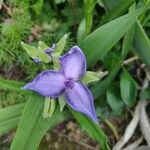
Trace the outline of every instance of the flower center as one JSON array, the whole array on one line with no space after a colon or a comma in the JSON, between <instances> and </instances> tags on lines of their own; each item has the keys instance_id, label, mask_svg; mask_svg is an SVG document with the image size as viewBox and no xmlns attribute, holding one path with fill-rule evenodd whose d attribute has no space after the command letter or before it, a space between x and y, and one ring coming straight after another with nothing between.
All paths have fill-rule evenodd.
<instances>
[{"instance_id":1,"label":"flower center","mask_svg":"<svg viewBox=\"0 0 150 150\"><path fill-rule=\"evenodd\" d=\"M72 79L67 79L64 83L66 88L68 89L72 89L74 86L74 82L76 82Z\"/></svg>"}]
</instances>

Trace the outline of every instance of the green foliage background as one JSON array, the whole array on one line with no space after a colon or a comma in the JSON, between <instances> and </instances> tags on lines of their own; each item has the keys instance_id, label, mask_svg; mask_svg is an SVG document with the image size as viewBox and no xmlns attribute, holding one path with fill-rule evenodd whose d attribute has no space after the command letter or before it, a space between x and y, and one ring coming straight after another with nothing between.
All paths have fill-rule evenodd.
<instances>
[{"instance_id":1,"label":"green foliage background","mask_svg":"<svg viewBox=\"0 0 150 150\"><path fill-rule=\"evenodd\" d=\"M38 41L43 41L51 47L52 43L57 43L62 36L67 33L69 36L65 49L66 52L72 46L76 44L80 46L84 52L87 58L88 69L93 71L108 70L108 75L100 81L93 83L90 87L95 99L95 104L98 116L102 116L106 118L110 116L119 116L123 117L123 113L127 109L134 109L135 106L141 95L149 99L150 91L146 89L146 91L140 94L136 91L142 83L143 79L141 80L137 77L136 70L144 63L149 70L150 64L150 7L149 0L83 0L79 1L71 0L54 0L50 1L38 0L25 1L13 0L4 0L0 8L1 13L0 18L0 91L0 132L4 133L18 126L17 132L11 147L12 150L17 150L20 145L22 150L37 149L43 136L48 129L65 120L71 117L68 112L68 110L90 137L99 142L103 150L109 149L108 138L101 128L83 115L72 110L66 108L62 114L57 107L53 117L46 120L42 117L43 102L40 97L35 94L22 91L20 88L24 83L30 81L40 70L51 68L52 64L35 64L20 44L22 41L30 44L34 46L38 46ZM124 65L124 60L138 56L137 60ZM22 112L21 119L19 118Z\"/></svg>"}]
</instances>

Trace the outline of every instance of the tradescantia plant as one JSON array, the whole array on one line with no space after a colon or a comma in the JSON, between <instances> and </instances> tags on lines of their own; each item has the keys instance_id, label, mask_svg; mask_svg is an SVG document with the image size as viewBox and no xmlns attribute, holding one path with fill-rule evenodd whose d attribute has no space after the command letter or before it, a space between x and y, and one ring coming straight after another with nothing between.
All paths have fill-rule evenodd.
<instances>
[{"instance_id":1,"label":"tradescantia plant","mask_svg":"<svg viewBox=\"0 0 150 150\"><path fill-rule=\"evenodd\" d=\"M35 91L46 97L58 98L59 96L64 95L66 101L68 105L69 105L75 110L81 112L85 114L93 120L93 121L98 122L95 111L93 102L93 98L92 94L85 85L80 82L79 80L85 75L86 71L86 60L84 55L82 51L78 46L75 46L71 48L71 50L60 58L60 65L61 67L59 71L49 70L44 71L37 76L33 81L25 85L22 89L27 89Z\"/></svg>"},{"instance_id":2,"label":"tradescantia plant","mask_svg":"<svg viewBox=\"0 0 150 150\"><path fill-rule=\"evenodd\" d=\"M70 119L75 119L80 125L83 130L93 139L97 142L102 150L109 150L108 140L109 135L105 129L105 125L107 125L114 135L118 139L118 131L112 121L107 118L113 114L113 117L120 116L124 118L123 111L135 108L139 95L136 89L140 90L136 77L135 79L136 74L133 73L136 67L136 62L125 61L125 59L131 56L138 55L138 64L141 64L142 61L149 67L150 46L148 36L145 32L149 23L149 18L146 12L148 12L149 0L138 1L132 0L118 0L114 2L113 0L87 0L83 1L84 16L79 15L79 19L73 21L73 17L69 11L68 7L76 9L75 3L82 9L81 2L69 1L56 1L51 2L38 0L31 5L28 5L30 9L38 15L40 14L42 3L44 4L44 8L42 16L38 16L37 23L40 28L33 26L34 37L20 38L23 41L16 56L19 61L26 60L21 66L24 70L23 78L17 78L19 81L24 79L24 82L12 81L0 78L0 90L6 94L13 91L17 96L15 105L0 109L0 133L4 133L16 128L16 132L9 150L37 150L43 137L46 132L62 122L67 123ZM48 26L43 25L46 17L49 22L49 18L56 18L61 20L60 22L54 21ZM61 7L65 2L66 7L62 13L62 17L58 17L60 10L56 8L59 3ZM73 34L77 32L72 32L72 26L75 30L78 24L77 39ZM65 18L69 21L69 26L63 22L60 18ZM99 15L99 8L106 12L106 14ZM50 2L53 7L47 8ZM46 13L55 9L54 13ZM71 34L69 39L65 33ZM107 74L107 75L101 82L100 79ZM55 10L59 13L55 17ZM18 29L14 33L22 32ZM57 29L57 23L61 25ZM0 55L4 58L8 55ZM8 50L11 46L6 45ZM113 147L110 139L109 144ZM0 43L0 48L4 48ZM97 118L101 118L99 123ZM104 73L100 70L106 70ZM8 98L10 102L12 97ZM64 33L64 37L60 38ZM1 54L5 53L1 50ZM107 136L103 132L106 131ZM75 17L76 12L73 12ZM50 31L55 26L54 30ZM9 43L8 40L4 43ZM100 20L92 18L99 18ZM23 96L24 101L21 100ZM51 43L58 42L55 44ZM29 55L32 59L27 56ZM147 91L149 96L149 91ZM128 109L123 108L128 107Z\"/></svg>"},{"instance_id":3,"label":"tradescantia plant","mask_svg":"<svg viewBox=\"0 0 150 150\"><path fill-rule=\"evenodd\" d=\"M45 97L41 99L40 96L32 94L30 96L29 102L27 103L25 108L14 140L11 147L12 150L18 148L18 141L20 141L20 147L23 149L28 149L27 144L32 149L36 149L38 145L32 143L29 139L21 142L20 140L29 137L30 137L32 141L33 137L30 135L39 136L38 141L43 136L38 131L32 132L33 128L38 128L36 124L37 120L41 119L43 120L39 122L46 125L43 129L44 132L46 132L47 128L47 122L55 120L56 114L59 114L60 121L65 113L61 112L61 116L60 113L65 105L67 103L71 112L74 116L76 118L83 121L78 121L87 125L87 128L85 128L93 138L99 141L104 149L108 149L107 140L105 135L98 125L98 120L95 112L93 98L92 94L87 87L88 83L99 81L102 77L106 75L106 74L102 72L98 72L86 71L86 59L81 49L77 46L73 46L67 53L60 57L60 55L63 51L66 41L67 35L64 35L53 47L49 47L41 41L40 40L38 48L29 45L24 43L21 43L31 58L37 63L49 63L53 62L53 70L46 70L42 72L31 82L21 87L20 90L23 92L28 92L27 89L34 91ZM23 127L25 122L27 121L26 118L30 110L30 116L34 116L35 120L30 120L31 118L28 119L29 122L32 122L31 126ZM42 51L44 57L45 53L50 58L50 62L45 62L43 57L39 57ZM35 113L35 109L33 109L34 102L41 107L38 113L39 114ZM20 138L20 133L27 127L29 132L25 133ZM56 98L59 100L60 110L57 108L55 103L57 102ZM41 51L39 51L39 46L40 48ZM37 97L37 100L34 98ZM38 106L34 106L36 108ZM89 130L91 127L91 131ZM87 116L88 118L84 117Z\"/></svg>"},{"instance_id":4,"label":"tradescantia plant","mask_svg":"<svg viewBox=\"0 0 150 150\"><path fill-rule=\"evenodd\" d=\"M53 65L54 70L47 70L42 72L31 82L25 85L22 89L26 89L30 90L35 91L45 97L44 113L44 117L51 116L52 116L55 110L55 98L59 99L60 109L62 110L66 102L69 106L70 106L75 110L83 113L90 117L93 121L97 123L98 122L95 111L94 106L92 93L90 91L85 85L81 83L83 78L83 82L88 83L99 80L98 73L90 72L86 72L86 59L83 52L82 51L78 46L73 46L70 51L65 54L62 56L60 56L64 48L66 41L67 37L66 33L60 40L57 44L53 44L52 47L48 47L47 45L40 41L39 44L38 48L29 45L22 42L22 45L33 60L37 63L41 62L46 63L53 61ZM57 65L60 64L59 66ZM47 108L50 107L49 109Z\"/></svg>"},{"instance_id":5,"label":"tradescantia plant","mask_svg":"<svg viewBox=\"0 0 150 150\"><path fill-rule=\"evenodd\" d=\"M48 55L53 62L53 66L54 70L46 70L42 72L31 82L22 87L21 86L22 91L31 90L36 92L45 97L45 99L41 98L37 95L31 94L29 101L25 107L17 133L11 147L12 150L18 148L18 140L19 140L26 138L30 135L30 136L32 141L33 137L31 135L35 136L40 136L38 140L43 137L40 133L37 135L38 131L32 134L33 126L26 127L28 128L29 132L23 134L23 137L20 138L20 134L23 129L25 129L21 127L24 126L24 120L26 123L26 119L29 109L31 115L35 116L35 120L32 120L33 124L35 125L34 128L38 128L36 126L37 119L43 118L40 123L46 125L43 129L45 133L47 129L47 123L48 122L55 119L57 112L61 121L63 113L63 111L61 116L60 113L66 102L70 106L70 110L75 118L81 119L86 125L87 123L87 128L85 128L93 138L99 140L103 148L104 149L108 149L107 140L103 131L99 128L98 124L98 120L95 112L93 98L92 94L86 85L92 82L96 82L106 74L101 72L96 72L86 71L86 59L81 49L77 46L73 46L70 51L69 51L61 57L60 55L64 48L64 45L66 41L66 34L60 40L53 48L49 48L44 46L41 53ZM32 49L33 47L27 44L22 43L25 49L30 56L36 63L43 63L44 58L39 59L38 55L34 55L36 48ZM31 149L36 149L37 145L31 142L27 142L31 139L26 140L28 141L20 142L23 143L19 146L23 149L28 149L29 144ZM36 104L42 107L37 115L33 107L34 103L38 103L40 104ZM56 98L58 98L60 106L60 110L55 107ZM78 112L85 114L89 119L77 113ZM40 100L36 102L35 97ZM42 100L45 100L44 105L43 104ZM42 110L44 109L43 114L42 116ZM43 41L41 45L44 45ZM95 127L94 131L92 128ZM38 114L41 115L37 117ZM93 130L90 131L89 128ZM60 65L60 70L59 67L59 63ZM30 119L27 120L30 122ZM37 106L34 107L37 108Z\"/></svg>"}]
</instances>

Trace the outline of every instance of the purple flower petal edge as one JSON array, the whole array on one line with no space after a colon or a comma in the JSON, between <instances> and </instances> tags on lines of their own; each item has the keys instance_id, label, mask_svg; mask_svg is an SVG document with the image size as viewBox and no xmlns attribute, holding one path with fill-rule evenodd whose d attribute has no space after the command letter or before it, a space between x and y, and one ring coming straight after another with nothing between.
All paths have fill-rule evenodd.
<instances>
[{"instance_id":1,"label":"purple flower petal edge","mask_svg":"<svg viewBox=\"0 0 150 150\"><path fill-rule=\"evenodd\" d=\"M81 49L77 46L75 46L70 49L70 51L60 58L61 65L61 69L60 71L48 70L41 72L37 77L33 79L33 81L25 85L22 89L27 89L32 90L46 97L49 97L56 98L64 94L67 104L73 108L75 110L84 114L90 118L96 123L98 123L98 120L95 111L94 107L94 103L92 94L88 88L83 84L79 82L80 78L84 76L86 72L86 60L84 54ZM56 45L53 45L52 48L48 48L45 52L50 55L51 55L52 52Z\"/></svg>"},{"instance_id":2,"label":"purple flower petal edge","mask_svg":"<svg viewBox=\"0 0 150 150\"><path fill-rule=\"evenodd\" d=\"M90 118L95 122L97 123L98 121L98 119L97 119L94 107L93 97L92 94L86 86L80 83L77 83L76 81L74 88L66 91L65 93L65 97L67 104L71 106L73 109L86 115Z\"/></svg>"},{"instance_id":3,"label":"purple flower petal edge","mask_svg":"<svg viewBox=\"0 0 150 150\"><path fill-rule=\"evenodd\" d=\"M81 49L77 46L75 46L71 48L71 50L60 58L61 66L61 70L65 77L69 78L73 78L73 79L77 80L84 76L86 72L86 60L84 54Z\"/></svg>"},{"instance_id":4,"label":"purple flower petal edge","mask_svg":"<svg viewBox=\"0 0 150 150\"><path fill-rule=\"evenodd\" d=\"M61 95L65 90L65 88L64 83L65 79L59 71L47 70L48 71L44 71L37 76L33 81L25 85L22 89L27 89L35 91L42 95L47 97L51 97L55 98Z\"/></svg>"}]
</instances>

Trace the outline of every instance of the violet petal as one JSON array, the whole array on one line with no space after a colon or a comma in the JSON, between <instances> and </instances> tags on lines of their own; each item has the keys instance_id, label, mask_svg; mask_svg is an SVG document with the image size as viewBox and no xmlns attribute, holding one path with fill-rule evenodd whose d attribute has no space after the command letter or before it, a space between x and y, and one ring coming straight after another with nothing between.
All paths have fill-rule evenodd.
<instances>
[{"instance_id":1,"label":"violet petal","mask_svg":"<svg viewBox=\"0 0 150 150\"><path fill-rule=\"evenodd\" d=\"M53 50L52 48L49 48L45 50L45 53L49 55L51 55Z\"/></svg>"},{"instance_id":2,"label":"violet petal","mask_svg":"<svg viewBox=\"0 0 150 150\"><path fill-rule=\"evenodd\" d=\"M34 60L37 64L41 63L41 60L37 58L34 58Z\"/></svg>"},{"instance_id":3,"label":"violet petal","mask_svg":"<svg viewBox=\"0 0 150 150\"><path fill-rule=\"evenodd\" d=\"M79 112L83 113L93 120L94 122L98 122L98 119L97 119L94 107L93 98L92 94L86 86L80 83L76 82L75 81L75 86L71 89L66 90L65 94L65 98L68 105L69 105L75 110Z\"/></svg>"},{"instance_id":4,"label":"violet petal","mask_svg":"<svg viewBox=\"0 0 150 150\"><path fill-rule=\"evenodd\" d=\"M84 75L86 71L86 60L84 54L81 49L77 46L73 46L75 47L72 47L70 51L60 58L61 64L61 70L65 77L70 78L72 78L76 80L84 76Z\"/></svg>"},{"instance_id":5,"label":"violet petal","mask_svg":"<svg viewBox=\"0 0 150 150\"><path fill-rule=\"evenodd\" d=\"M65 89L65 84L64 86L65 79L61 74L60 72L51 70L46 70L48 71L44 71L37 76L33 81L25 85L22 89L27 89L35 91L44 96L49 97L55 98L59 96L63 93Z\"/></svg>"}]
</instances>

